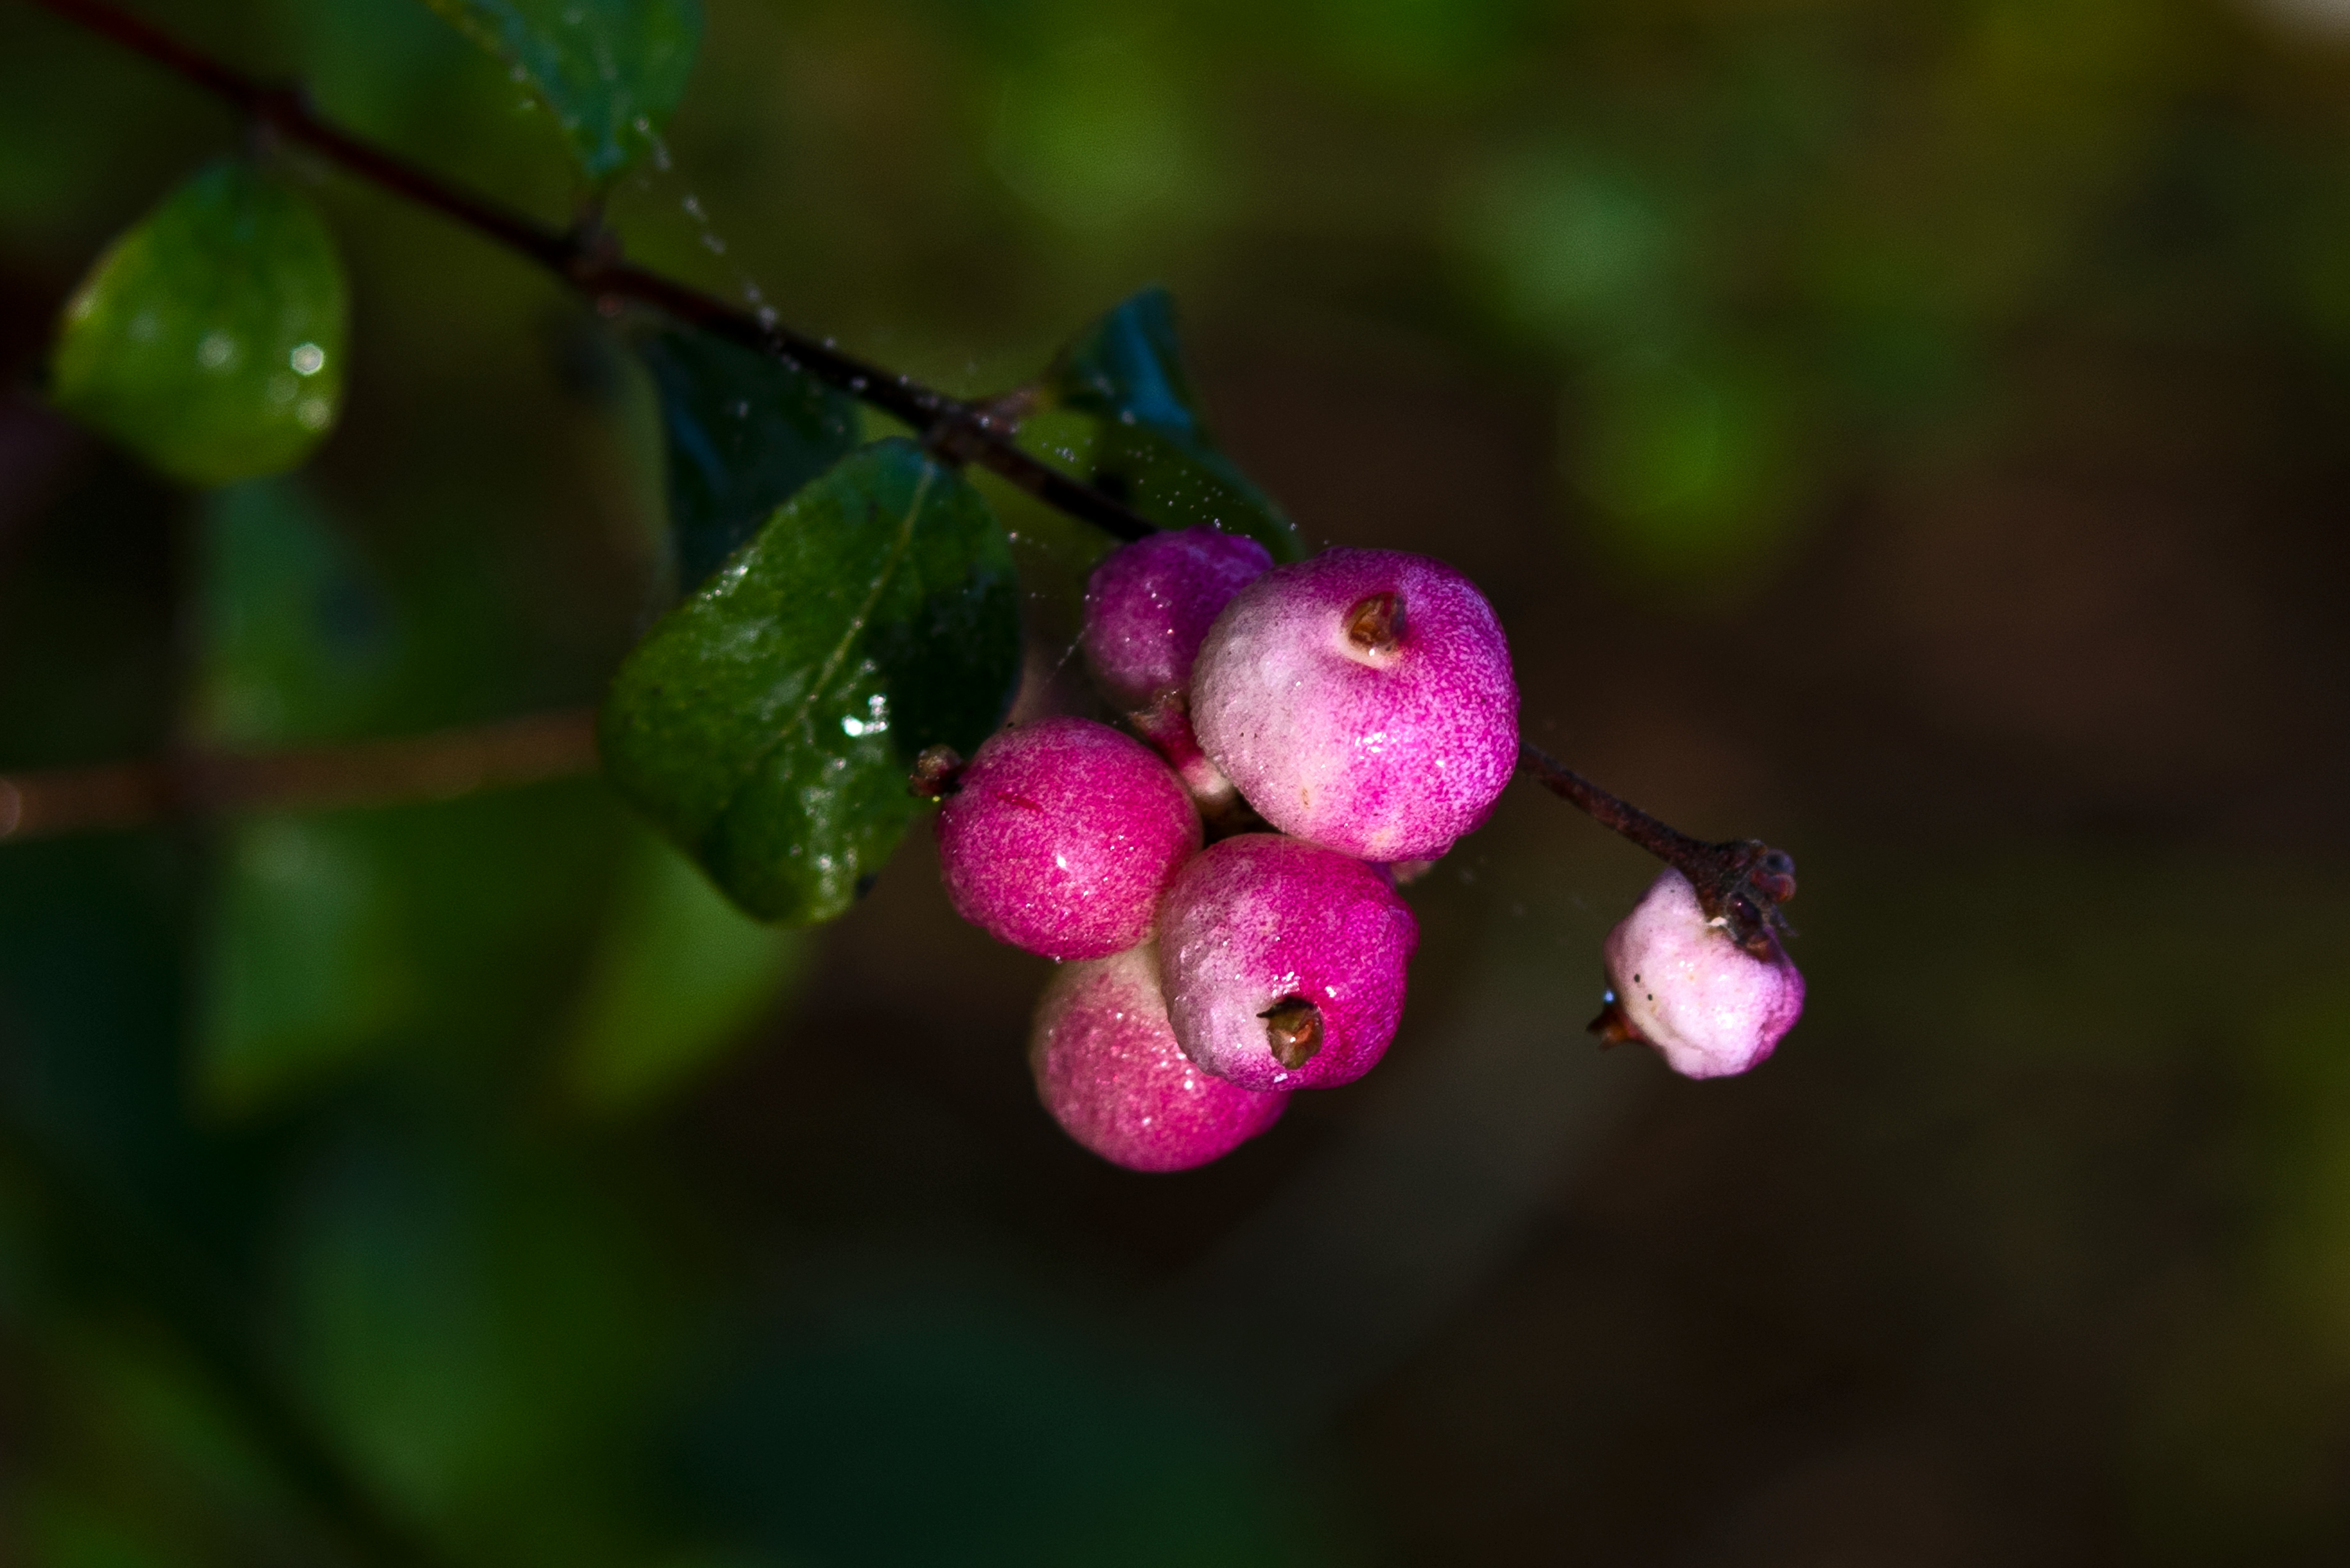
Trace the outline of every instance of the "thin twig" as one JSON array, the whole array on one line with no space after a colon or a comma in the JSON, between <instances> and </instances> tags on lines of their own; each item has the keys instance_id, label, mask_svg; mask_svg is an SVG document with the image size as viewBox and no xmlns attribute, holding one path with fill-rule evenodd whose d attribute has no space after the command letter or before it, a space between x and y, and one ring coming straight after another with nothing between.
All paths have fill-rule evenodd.
<instances>
[{"instance_id":1,"label":"thin twig","mask_svg":"<svg viewBox=\"0 0 2350 1568\"><path fill-rule=\"evenodd\" d=\"M1768 946L1770 931L1786 929L1779 907L1795 895L1795 864L1790 856L1758 840L1706 841L1679 831L1605 789L1529 742L1521 742L1520 755L1523 770L1554 793L1581 808L1602 825L1644 848L1688 877L1709 915L1726 921L1737 940L1758 949Z\"/></svg>"},{"instance_id":2,"label":"thin twig","mask_svg":"<svg viewBox=\"0 0 2350 1568\"><path fill-rule=\"evenodd\" d=\"M202 52L106 0L28 0L34 5L153 61L356 174L435 212L553 270L591 299L641 302L714 336L787 360L813 377L910 426L934 449L955 462L976 462L1054 508L1127 541L1147 537L1156 527L1123 503L1044 463L1013 444L1014 428L989 405L959 399L839 350L816 338L728 305L704 291L624 261L608 232L590 223L567 232L555 229L459 187L317 116L299 89L253 77Z\"/></svg>"},{"instance_id":3,"label":"thin twig","mask_svg":"<svg viewBox=\"0 0 2350 1568\"><path fill-rule=\"evenodd\" d=\"M1012 444L1017 420L1003 399L976 402L953 397L622 259L615 237L592 220L561 232L458 187L317 116L299 89L257 78L200 51L106 0L29 0L34 5L146 57L348 170L541 264L599 303L627 300L651 306L710 334L787 360L820 380L906 423L950 461L979 462L1055 509L1127 541L1149 536L1155 527L1118 500L1043 463ZM171 811L432 797L433 744L452 742L451 757L483 755L453 735L276 757L135 764L0 779L0 838L142 823ZM1753 841L1715 845L1681 834L1527 745L1522 754L1527 772L1607 826L1688 873L1710 909L1725 902L1738 925L1742 899L1767 925L1794 888L1792 860ZM406 784L370 790L361 760L400 757L423 771ZM585 718L564 716L577 731L558 771L583 771L595 763ZM521 779L499 776L494 767L452 793ZM540 719L467 733L528 728Z\"/></svg>"},{"instance_id":4,"label":"thin twig","mask_svg":"<svg viewBox=\"0 0 2350 1568\"><path fill-rule=\"evenodd\" d=\"M196 754L158 761L0 775L0 842L88 831L127 829L170 818L289 809L318 810L452 799L482 791L588 774L598 766L592 711L565 710L422 734L328 747L251 754Z\"/></svg>"}]
</instances>

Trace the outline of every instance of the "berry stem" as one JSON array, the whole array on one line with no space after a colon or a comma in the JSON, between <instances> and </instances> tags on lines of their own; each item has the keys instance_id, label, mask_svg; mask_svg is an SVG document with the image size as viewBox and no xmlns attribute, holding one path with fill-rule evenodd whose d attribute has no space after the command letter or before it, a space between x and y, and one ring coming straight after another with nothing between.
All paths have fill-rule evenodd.
<instances>
[{"instance_id":1,"label":"berry stem","mask_svg":"<svg viewBox=\"0 0 2350 1568\"><path fill-rule=\"evenodd\" d=\"M1659 857L1688 877L1709 918L1724 920L1735 940L1759 954L1771 947L1773 929L1786 929L1779 906L1794 897L1796 888L1793 857L1757 840L1704 841L1682 832L1606 790L1529 742L1521 742L1520 755L1524 771L1555 794L1575 805L1601 824Z\"/></svg>"}]
</instances>

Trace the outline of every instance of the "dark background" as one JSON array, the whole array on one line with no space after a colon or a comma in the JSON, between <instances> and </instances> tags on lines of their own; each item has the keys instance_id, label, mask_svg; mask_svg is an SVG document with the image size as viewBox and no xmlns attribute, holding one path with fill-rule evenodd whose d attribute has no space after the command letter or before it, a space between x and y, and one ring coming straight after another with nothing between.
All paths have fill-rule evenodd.
<instances>
[{"instance_id":1,"label":"dark background","mask_svg":"<svg viewBox=\"0 0 2350 1568\"><path fill-rule=\"evenodd\" d=\"M802 939L720 929L743 976L680 1024L645 911L700 897L592 779L430 805L0 846L0 1561L80 1566L388 1561L725 1567L923 1563L2324 1563L2350 1554L2350 1015L2344 501L2350 424L2350 7L2329 0L1328 0L1295 5L716 0L668 169L632 175L614 210L631 253L961 392L1017 385L1076 325L1147 282L1174 288L1221 439L1316 540L1428 551L1483 583L1513 639L1528 735L1681 826L1792 849L1810 1010L1773 1062L1745 1079L1694 1085L1590 1040L1601 940L1652 869L1563 804L1524 787L1412 894L1424 933L1406 1024L1385 1066L1201 1173L1133 1177L1085 1156L1035 1106L1022 1046L1044 966L955 921L920 832L855 913ZM153 69L0 2L0 768L395 734L590 701L659 603L660 452L648 388L613 330L518 260L296 157L354 275L353 381L340 428L299 476L186 496L43 410L38 389L54 314L100 246L239 128ZM546 117L416 0L151 4L142 11L245 67L302 77L328 114L556 221L572 196ZM993 486L1033 582L1031 705L1070 700L1071 589L1101 541Z\"/></svg>"}]
</instances>

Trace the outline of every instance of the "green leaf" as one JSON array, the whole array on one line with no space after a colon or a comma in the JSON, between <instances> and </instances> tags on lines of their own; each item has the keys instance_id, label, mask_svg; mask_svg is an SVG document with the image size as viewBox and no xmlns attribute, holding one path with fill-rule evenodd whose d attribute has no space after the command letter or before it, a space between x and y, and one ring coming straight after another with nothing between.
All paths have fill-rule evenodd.
<instances>
[{"instance_id":1,"label":"green leaf","mask_svg":"<svg viewBox=\"0 0 2350 1568\"><path fill-rule=\"evenodd\" d=\"M1305 548L1295 524L1214 446L1181 360L1170 294L1155 286L1131 296L1087 326L1062 351L1046 374L1045 389L1059 407L1091 416L1097 425L1091 458L1092 480L1161 526L1179 528L1207 524L1255 537L1281 560L1301 559Z\"/></svg>"},{"instance_id":2,"label":"green leaf","mask_svg":"<svg viewBox=\"0 0 2350 1568\"><path fill-rule=\"evenodd\" d=\"M902 439L862 448L785 504L713 581L660 621L622 666L602 714L601 742L608 778L702 864L736 903L763 919L797 925L837 917L879 871L916 809L905 781L918 753L935 742L971 752L1001 722L1021 661L1017 587L1008 541L970 482Z\"/></svg>"},{"instance_id":3,"label":"green leaf","mask_svg":"<svg viewBox=\"0 0 2350 1568\"><path fill-rule=\"evenodd\" d=\"M346 358L347 290L339 259L322 219L304 197L244 161L223 161L198 172L105 253L68 305L52 363L52 393L61 408L108 433L166 473L192 484L208 486L286 470L300 462L333 423L340 401Z\"/></svg>"},{"instance_id":4,"label":"green leaf","mask_svg":"<svg viewBox=\"0 0 2350 1568\"><path fill-rule=\"evenodd\" d=\"M791 495L847 454L857 443L858 424L853 403L788 362L700 332L674 328L646 336L637 347L658 389L664 433L671 532L681 589L696 588Z\"/></svg>"},{"instance_id":5,"label":"green leaf","mask_svg":"<svg viewBox=\"0 0 2350 1568\"><path fill-rule=\"evenodd\" d=\"M526 84L557 120L577 159L591 179L602 181L658 143L659 131L681 99L700 41L702 21L699 0L426 0L474 43L507 64L515 80Z\"/></svg>"},{"instance_id":6,"label":"green leaf","mask_svg":"<svg viewBox=\"0 0 2350 1568\"><path fill-rule=\"evenodd\" d=\"M800 933L757 924L727 902L694 867L666 845L644 834L621 886L566 1064L567 1086L573 1099L593 1111L625 1112L677 1090L716 1060L795 978L806 952Z\"/></svg>"}]
</instances>

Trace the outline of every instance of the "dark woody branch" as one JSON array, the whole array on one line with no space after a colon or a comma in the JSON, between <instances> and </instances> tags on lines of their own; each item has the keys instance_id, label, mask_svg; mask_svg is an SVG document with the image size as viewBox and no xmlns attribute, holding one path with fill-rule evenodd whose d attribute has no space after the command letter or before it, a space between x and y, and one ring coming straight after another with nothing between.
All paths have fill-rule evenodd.
<instances>
[{"instance_id":1,"label":"dark woody branch","mask_svg":"<svg viewBox=\"0 0 2350 1568\"><path fill-rule=\"evenodd\" d=\"M610 232L592 223L560 231L470 192L318 117L297 88L260 79L204 54L106 0L30 0L31 4L88 29L171 70L286 138L317 151L339 166L538 263L559 275L594 301L642 303L715 336L791 362L809 375L909 425L941 456L987 468L1050 506L1125 540L1141 539L1156 528L1123 503L1040 462L1013 444L1014 424L994 405L959 399L845 353L816 338L727 304L704 291L625 261Z\"/></svg>"}]
</instances>

